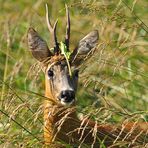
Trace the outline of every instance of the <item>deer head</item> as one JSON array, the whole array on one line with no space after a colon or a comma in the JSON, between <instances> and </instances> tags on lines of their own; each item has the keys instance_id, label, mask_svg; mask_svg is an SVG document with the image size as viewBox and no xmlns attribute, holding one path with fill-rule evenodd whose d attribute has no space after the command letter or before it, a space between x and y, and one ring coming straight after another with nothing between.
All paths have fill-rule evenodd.
<instances>
[{"instance_id":1,"label":"deer head","mask_svg":"<svg viewBox=\"0 0 148 148\"><path fill-rule=\"evenodd\" d=\"M70 36L70 18L68 8L66 5L67 24L66 29L65 41L60 43L57 40L56 34L57 20L55 23L52 28L52 25L49 19L48 14L48 8L46 4L46 19L48 27L49 30L51 34L53 51L49 50L47 44L38 34L33 28L29 28L28 33L28 44L33 56L44 65L44 70L46 82L46 97L47 97L53 100L57 103L61 105L67 105L74 104L75 100L75 96L77 88L78 76L78 72L77 68L81 63L86 55L95 47L98 41L98 32L99 31L95 30L91 32L82 39L79 42L77 46L73 51L74 52L70 52L69 46ZM64 54L61 48L65 48L63 50L66 50L67 53L69 53L67 57L66 54Z\"/></svg>"}]
</instances>

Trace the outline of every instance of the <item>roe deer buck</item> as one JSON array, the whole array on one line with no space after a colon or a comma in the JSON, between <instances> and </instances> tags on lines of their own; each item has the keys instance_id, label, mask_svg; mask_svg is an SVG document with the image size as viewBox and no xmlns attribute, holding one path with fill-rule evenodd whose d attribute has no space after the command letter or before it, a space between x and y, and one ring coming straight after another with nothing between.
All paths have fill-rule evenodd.
<instances>
[{"instance_id":1,"label":"roe deer buck","mask_svg":"<svg viewBox=\"0 0 148 148\"><path fill-rule=\"evenodd\" d=\"M148 128L148 123L127 123L124 127L122 126L96 124L92 121L88 120L90 119L81 121L77 116L75 107L76 103L75 96L77 88L78 76L78 70L76 69L81 63L84 58L97 44L99 36L97 29L89 33L89 34L79 41L77 48L70 54L69 44L70 36L70 19L69 12L67 6L66 7L67 23L65 41L59 43L57 40L56 34L57 20L52 28L51 22L48 17L48 8L46 4L46 17L48 28L51 34L53 51L50 51L46 43L38 34L33 28L29 28L28 33L28 41L29 47L33 55L37 60L41 62L43 66L43 70L45 74L45 95L48 99L44 101L44 136L45 144L51 147L52 143L60 140L73 146L82 145L80 146L85 147L85 144L90 145L97 148L101 145L110 146L108 145L116 144L117 141L128 145L130 141L130 146L137 145L137 144L142 145L144 142L141 138L140 135L145 133L145 140L147 140L145 131L146 132ZM102 140L104 144L100 144ZM117 145L114 147L118 147Z\"/></svg>"}]
</instances>

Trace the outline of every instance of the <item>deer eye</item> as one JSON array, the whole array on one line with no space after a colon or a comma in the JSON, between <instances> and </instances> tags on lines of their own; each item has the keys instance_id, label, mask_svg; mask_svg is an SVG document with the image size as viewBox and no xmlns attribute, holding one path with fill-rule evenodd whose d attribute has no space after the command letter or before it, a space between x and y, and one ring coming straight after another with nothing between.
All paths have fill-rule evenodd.
<instances>
[{"instance_id":1,"label":"deer eye","mask_svg":"<svg viewBox=\"0 0 148 148\"><path fill-rule=\"evenodd\" d=\"M48 75L49 77L53 77L54 74L52 70L49 69L48 71Z\"/></svg>"}]
</instances>

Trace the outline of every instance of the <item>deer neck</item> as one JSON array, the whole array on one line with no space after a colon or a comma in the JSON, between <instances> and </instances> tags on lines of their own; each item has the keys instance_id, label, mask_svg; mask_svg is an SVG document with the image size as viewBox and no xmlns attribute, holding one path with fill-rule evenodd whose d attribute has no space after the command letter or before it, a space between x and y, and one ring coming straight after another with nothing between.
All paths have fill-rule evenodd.
<instances>
[{"instance_id":1,"label":"deer neck","mask_svg":"<svg viewBox=\"0 0 148 148\"><path fill-rule=\"evenodd\" d=\"M46 82L49 80L46 80L45 89L45 97L47 97L47 98L44 102L44 134L45 142L46 144L51 143L57 139L57 138L62 139L66 132L71 131L77 126L73 123L77 123L78 120L75 108L75 105L74 105L70 107L65 107L60 105L55 101L48 83ZM67 142L68 140L68 136L66 140ZM69 125L73 125L74 126L69 126ZM49 97L49 101L48 99Z\"/></svg>"}]
</instances>

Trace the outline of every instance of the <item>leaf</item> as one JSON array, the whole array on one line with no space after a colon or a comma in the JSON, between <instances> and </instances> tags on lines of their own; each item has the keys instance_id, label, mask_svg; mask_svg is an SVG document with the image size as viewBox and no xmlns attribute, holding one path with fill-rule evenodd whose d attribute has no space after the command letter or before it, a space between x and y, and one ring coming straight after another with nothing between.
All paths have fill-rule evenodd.
<instances>
[{"instance_id":1,"label":"leaf","mask_svg":"<svg viewBox=\"0 0 148 148\"><path fill-rule=\"evenodd\" d=\"M62 53L65 57L66 58L69 60L70 58L71 52L67 50L67 46L62 42L60 42L61 55Z\"/></svg>"},{"instance_id":2,"label":"leaf","mask_svg":"<svg viewBox=\"0 0 148 148\"><path fill-rule=\"evenodd\" d=\"M61 41L59 46L61 51L61 54L63 54L65 58L68 65L69 73L71 77L72 75L72 74L69 61L71 53L71 52L67 50L67 46Z\"/></svg>"}]
</instances>

